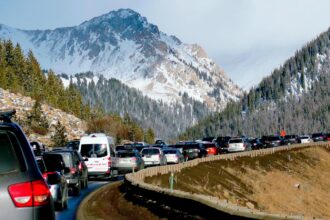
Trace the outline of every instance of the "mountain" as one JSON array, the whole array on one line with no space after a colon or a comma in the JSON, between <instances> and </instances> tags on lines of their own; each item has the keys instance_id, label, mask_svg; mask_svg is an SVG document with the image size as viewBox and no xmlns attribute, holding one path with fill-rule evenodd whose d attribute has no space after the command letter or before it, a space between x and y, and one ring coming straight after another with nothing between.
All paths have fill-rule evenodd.
<instances>
[{"instance_id":1,"label":"mountain","mask_svg":"<svg viewBox=\"0 0 330 220\"><path fill-rule=\"evenodd\" d=\"M274 70L270 76L262 80L260 84L246 93L240 101L231 103L220 113L205 119L198 124L188 129L182 136L186 138L199 138L203 136L234 135L241 135L258 136L277 133L283 129L288 133L298 134L320 132L330 132L330 29L321 34L315 39L306 45L280 67Z\"/></svg>"},{"instance_id":2,"label":"mountain","mask_svg":"<svg viewBox=\"0 0 330 220\"><path fill-rule=\"evenodd\" d=\"M168 140L174 137L192 124L196 124L198 120L200 120L210 114L211 112L205 104L194 100L186 93L182 93L180 102L168 104L161 101L157 101L145 96L139 91L137 89L131 88L115 79L107 79L102 76L96 76L90 72L82 73L70 76L61 73L61 78L65 85L74 85L79 91L85 102L92 106L96 106L105 112L123 116L127 114L136 122L146 130L151 127L157 136L165 140Z\"/></svg>"},{"instance_id":3,"label":"mountain","mask_svg":"<svg viewBox=\"0 0 330 220\"><path fill-rule=\"evenodd\" d=\"M115 78L124 83L141 91L145 95L157 100L161 100L167 103L175 103L182 100L181 95L186 93L195 100L206 103L212 110L223 109L227 102L237 99L242 94L241 89L232 82L225 74L223 70L210 59L202 48L195 44L185 44L174 36L169 36L159 30L157 26L149 23L145 17L130 9L120 9L84 22L78 26L62 28L51 30L20 30L0 24L0 38L9 39L20 44L24 50L31 49L40 62L42 67L46 69L50 68L60 73L72 74L91 71L98 75L102 74L106 79Z\"/></svg>"}]
</instances>

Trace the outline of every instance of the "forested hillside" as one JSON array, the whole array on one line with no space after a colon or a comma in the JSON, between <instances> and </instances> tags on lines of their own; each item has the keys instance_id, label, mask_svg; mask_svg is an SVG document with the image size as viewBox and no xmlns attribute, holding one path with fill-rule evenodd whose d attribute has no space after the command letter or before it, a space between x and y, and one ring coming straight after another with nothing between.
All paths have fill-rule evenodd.
<instances>
[{"instance_id":1,"label":"forested hillside","mask_svg":"<svg viewBox=\"0 0 330 220\"><path fill-rule=\"evenodd\" d=\"M15 47L10 40L5 41L0 41L0 87L8 90L14 93L20 93L26 96L28 96L39 101L47 103L54 107L81 118L88 118L90 114L90 110L88 106L83 104L83 100L77 89L72 85L68 86L68 88L64 88L61 80L51 69L46 76L38 63L31 50L26 57L18 43Z\"/></svg>"},{"instance_id":2,"label":"forested hillside","mask_svg":"<svg viewBox=\"0 0 330 220\"><path fill-rule=\"evenodd\" d=\"M253 136L276 133L283 129L288 133L309 133L319 131L330 131L330 100L329 96L330 92L330 30L328 30L309 43L300 50L292 57L285 62L283 66L274 70L272 74L261 82L257 87L252 89L238 102L232 103L227 106L224 111L213 116L206 118L197 125L187 130L182 136L185 138L199 138L203 136L232 135L240 135L244 134Z\"/></svg>"},{"instance_id":3,"label":"forested hillside","mask_svg":"<svg viewBox=\"0 0 330 220\"><path fill-rule=\"evenodd\" d=\"M145 96L136 89L130 88L119 81L115 79L106 79L101 76L96 78L90 71L89 73L77 74L70 80L76 85L84 99L85 103L87 103L91 106L96 106L108 113L114 113L122 116L126 113L134 120L138 122L144 129L152 128L158 137L165 138L175 137L178 133L183 131L187 127L195 123L202 118L207 116L210 112L206 105L192 99L186 93L180 94L182 99L182 104L174 104L170 105L162 102L153 100ZM69 77L62 74L61 76L69 80Z\"/></svg>"},{"instance_id":4,"label":"forested hillside","mask_svg":"<svg viewBox=\"0 0 330 220\"><path fill-rule=\"evenodd\" d=\"M103 132L115 136L118 143L121 140L147 141L152 142L153 130L148 128L143 129L133 120L127 115L120 117L117 115L108 115L96 107L84 104L81 94L74 84L70 84L65 88L62 81L52 70L46 71L42 70L31 50L26 57L21 49L18 43L15 47L9 39L8 41L0 41L0 87L13 93L19 93L23 96L4 97L0 96L1 109L17 106L19 118L15 118L23 128L27 134L36 137L35 135L47 136L49 132L53 132L54 120L59 121L62 119L62 122L67 120L67 129L73 130L75 127L71 124L75 122L72 117L59 113L57 116L51 117L51 113L57 108L83 119L87 120L87 128L88 132ZM79 134L77 130L72 132L77 139L84 132L79 130ZM103 126L110 121L117 127ZM41 104L45 104L44 109L50 109L47 113L42 110ZM21 100L30 100L29 104L28 102ZM25 97L30 97L33 99L23 98ZM43 141L46 139L39 139Z\"/></svg>"}]
</instances>

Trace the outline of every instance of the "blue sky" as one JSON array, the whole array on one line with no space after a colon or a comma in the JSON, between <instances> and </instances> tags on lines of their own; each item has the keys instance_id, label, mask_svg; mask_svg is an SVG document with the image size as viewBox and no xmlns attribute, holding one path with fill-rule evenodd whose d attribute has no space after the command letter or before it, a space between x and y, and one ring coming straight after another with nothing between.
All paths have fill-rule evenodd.
<instances>
[{"instance_id":1,"label":"blue sky","mask_svg":"<svg viewBox=\"0 0 330 220\"><path fill-rule=\"evenodd\" d=\"M206 51L210 57L216 61L236 83L246 89L257 83L273 69L281 64L298 49L303 45L330 27L330 0L324 0L198 0L55 0L0 0L0 23L23 29L52 29L59 27L78 25L84 21L119 8L130 8L137 11L147 18L149 22L156 24L164 32L179 37L183 42L200 44Z\"/></svg>"}]
</instances>

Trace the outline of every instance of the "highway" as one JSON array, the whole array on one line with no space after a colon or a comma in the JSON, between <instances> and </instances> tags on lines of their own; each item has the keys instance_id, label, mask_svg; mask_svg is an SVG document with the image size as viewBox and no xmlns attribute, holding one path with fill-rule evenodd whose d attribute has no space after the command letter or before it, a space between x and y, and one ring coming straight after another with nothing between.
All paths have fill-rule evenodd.
<instances>
[{"instance_id":1,"label":"highway","mask_svg":"<svg viewBox=\"0 0 330 220\"><path fill-rule=\"evenodd\" d=\"M98 181L89 181L89 184L87 189L84 189L82 190L80 195L75 197L71 196L69 198L68 205L68 209L61 211L56 211L56 220L75 220L76 218L76 213L79 206L79 205L84 198L91 192L108 183L115 182L113 181L105 181L102 180Z\"/></svg>"}]
</instances>

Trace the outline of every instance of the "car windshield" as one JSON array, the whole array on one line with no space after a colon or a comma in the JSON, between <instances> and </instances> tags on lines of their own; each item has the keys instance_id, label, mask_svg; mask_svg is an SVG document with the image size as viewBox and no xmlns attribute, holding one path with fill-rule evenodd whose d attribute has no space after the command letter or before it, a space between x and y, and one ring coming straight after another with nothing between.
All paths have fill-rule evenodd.
<instances>
[{"instance_id":1,"label":"car windshield","mask_svg":"<svg viewBox=\"0 0 330 220\"><path fill-rule=\"evenodd\" d=\"M318 137L322 136L322 133L316 133L311 136L313 137Z\"/></svg>"},{"instance_id":2,"label":"car windshield","mask_svg":"<svg viewBox=\"0 0 330 220\"><path fill-rule=\"evenodd\" d=\"M233 139L229 140L229 143L243 143L243 140L241 139Z\"/></svg>"},{"instance_id":3,"label":"car windshield","mask_svg":"<svg viewBox=\"0 0 330 220\"><path fill-rule=\"evenodd\" d=\"M82 144L81 147L81 155L84 157L103 157L107 156L107 148L106 144Z\"/></svg>"},{"instance_id":4,"label":"car windshield","mask_svg":"<svg viewBox=\"0 0 330 220\"><path fill-rule=\"evenodd\" d=\"M18 142L13 133L5 131L0 131L0 174L2 174L19 171L20 165L16 155L15 148L15 144L17 148Z\"/></svg>"},{"instance_id":5,"label":"car windshield","mask_svg":"<svg viewBox=\"0 0 330 220\"><path fill-rule=\"evenodd\" d=\"M157 149L143 149L141 153L143 155L155 155L160 153L161 152Z\"/></svg>"},{"instance_id":6,"label":"car windshield","mask_svg":"<svg viewBox=\"0 0 330 220\"><path fill-rule=\"evenodd\" d=\"M135 157L136 156L134 152L117 152L117 157L120 158L128 158Z\"/></svg>"}]
</instances>

